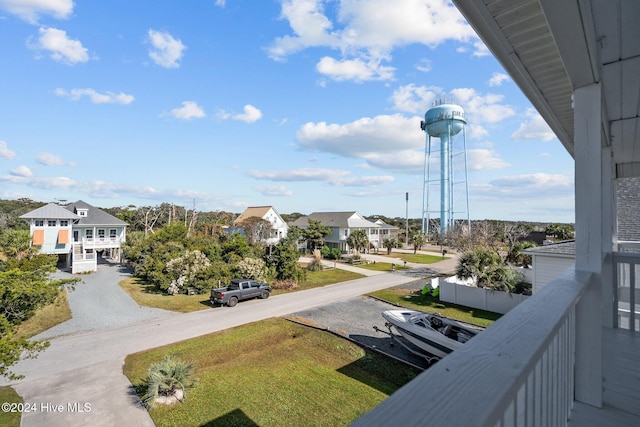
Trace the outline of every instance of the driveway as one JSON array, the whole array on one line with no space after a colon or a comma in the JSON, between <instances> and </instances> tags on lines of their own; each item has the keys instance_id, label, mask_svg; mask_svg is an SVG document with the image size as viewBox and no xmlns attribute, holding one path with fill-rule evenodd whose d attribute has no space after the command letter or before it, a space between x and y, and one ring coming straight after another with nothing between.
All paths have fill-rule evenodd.
<instances>
[{"instance_id":1,"label":"driveway","mask_svg":"<svg viewBox=\"0 0 640 427\"><path fill-rule=\"evenodd\" d=\"M58 272L53 276L58 279L80 277L83 281L76 284L75 289L67 292L68 301L73 317L69 320L58 325L34 337L34 339L49 339L65 335L116 328L143 321L176 314L170 311L140 306L117 284L124 279L131 276L131 271L117 263L112 263L101 259L96 273L77 276L67 272Z\"/></svg>"}]
</instances>

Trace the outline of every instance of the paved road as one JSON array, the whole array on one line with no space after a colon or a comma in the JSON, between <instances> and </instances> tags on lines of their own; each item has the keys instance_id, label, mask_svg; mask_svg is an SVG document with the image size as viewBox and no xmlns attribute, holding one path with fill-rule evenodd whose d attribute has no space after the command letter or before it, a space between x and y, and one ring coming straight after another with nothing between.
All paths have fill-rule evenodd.
<instances>
[{"instance_id":1,"label":"paved road","mask_svg":"<svg viewBox=\"0 0 640 427\"><path fill-rule=\"evenodd\" d=\"M187 314L180 314L144 321L120 328L69 335L51 340L51 346L36 359L22 361L13 369L16 373L26 375L26 379L13 386L26 402L35 406L36 411L23 414L22 426L109 426L120 425L153 426L147 413L140 405L131 385L123 374L121 368L126 355L136 352L267 318L281 316L351 298L376 290L395 286L412 281L412 277L395 273L387 273L300 292L274 296L266 300L253 300L244 302L233 308L220 307ZM70 411L68 406L90 404L91 411L80 413Z\"/></svg>"}]
</instances>

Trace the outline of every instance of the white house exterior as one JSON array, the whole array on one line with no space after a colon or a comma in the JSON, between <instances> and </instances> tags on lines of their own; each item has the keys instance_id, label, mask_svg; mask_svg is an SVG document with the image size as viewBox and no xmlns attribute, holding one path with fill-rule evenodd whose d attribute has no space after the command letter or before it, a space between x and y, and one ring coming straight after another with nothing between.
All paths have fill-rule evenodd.
<instances>
[{"instance_id":1,"label":"white house exterior","mask_svg":"<svg viewBox=\"0 0 640 427\"><path fill-rule=\"evenodd\" d=\"M120 256L120 248L126 237L126 223L111 215L81 200L64 207L51 203L20 216L29 223L32 244L40 247L40 253L57 254L74 273L93 271L97 270L97 253L102 252L106 255L116 259Z\"/></svg>"},{"instance_id":2,"label":"white house exterior","mask_svg":"<svg viewBox=\"0 0 640 427\"><path fill-rule=\"evenodd\" d=\"M546 285L558 277L568 269L575 265L575 241L544 245L524 250L523 253L531 256L532 260L532 293L538 292Z\"/></svg>"},{"instance_id":3,"label":"white house exterior","mask_svg":"<svg viewBox=\"0 0 640 427\"><path fill-rule=\"evenodd\" d=\"M388 237L397 239L398 233L398 228L387 224L380 220L373 222L366 219L360 214L354 211L346 212L315 212L307 216L301 217L289 225L307 229L310 219L316 220L331 229L331 234L325 237L325 245L332 248L338 248L345 253L350 250L347 240L350 234L356 229L360 229L365 231L369 240L369 249L376 250L382 247L384 240Z\"/></svg>"},{"instance_id":4,"label":"white house exterior","mask_svg":"<svg viewBox=\"0 0 640 427\"><path fill-rule=\"evenodd\" d=\"M250 218L255 217L265 220L271 223L271 227L269 235L265 243L269 246L276 245L279 241L287 236L288 226L274 207L270 206L258 206L256 207L247 207L234 221L234 227L237 229L241 229L242 222Z\"/></svg>"}]
</instances>

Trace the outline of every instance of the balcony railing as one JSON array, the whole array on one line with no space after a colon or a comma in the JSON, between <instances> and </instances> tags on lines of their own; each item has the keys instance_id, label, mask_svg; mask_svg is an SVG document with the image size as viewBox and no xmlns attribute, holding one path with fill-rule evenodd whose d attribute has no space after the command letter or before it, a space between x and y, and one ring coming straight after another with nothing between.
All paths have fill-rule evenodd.
<instances>
[{"instance_id":1,"label":"balcony railing","mask_svg":"<svg viewBox=\"0 0 640 427\"><path fill-rule=\"evenodd\" d=\"M613 300L614 298L613 311L613 327L635 331L640 331L640 313L638 305L640 302L640 242L621 242L619 245L619 252L613 253L614 269L614 282L618 285L614 287Z\"/></svg>"},{"instance_id":2,"label":"balcony railing","mask_svg":"<svg viewBox=\"0 0 640 427\"><path fill-rule=\"evenodd\" d=\"M571 269L505 315L483 332L423 373L355 422L355 426L401 425L406 426L536 426L565 425L573 407L576 382L575 370L577 349L576 336L588 337L590 332L575 320L582 298L592 279L591 274Z\"/></svg>"},{"instance_id":3,"label":"balcony railing","mask_svg":"<svg viewBox=\"0 0 640 427\"><path fill-rule=\"evenodd\" d=\"M95 238L82 238L82 244L84 248L108 248L119 247L122 242L122 239L118 237L99 237Z\"/></svg>"}]
</instances>

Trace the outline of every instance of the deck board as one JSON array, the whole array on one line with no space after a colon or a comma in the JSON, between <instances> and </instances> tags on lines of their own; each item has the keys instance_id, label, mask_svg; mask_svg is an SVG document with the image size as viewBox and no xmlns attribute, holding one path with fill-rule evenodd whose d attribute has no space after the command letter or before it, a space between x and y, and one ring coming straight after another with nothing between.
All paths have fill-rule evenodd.
<instances>
[{"instance_id":1,"label":"deck board","mask_svg":"<svg viewBox=\"0 0 640 427\"><path fill-rule=\"evenodd\" d=\"M576 401L568 425L574 427L586 427L607 425L640 427L640 334L621 329L613 329L603 328L603 361L604 391L603 395L604 403L603 408L596 408Z\"/></svg>"}]
</instances>

